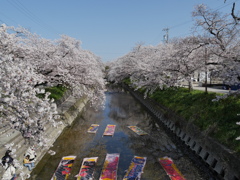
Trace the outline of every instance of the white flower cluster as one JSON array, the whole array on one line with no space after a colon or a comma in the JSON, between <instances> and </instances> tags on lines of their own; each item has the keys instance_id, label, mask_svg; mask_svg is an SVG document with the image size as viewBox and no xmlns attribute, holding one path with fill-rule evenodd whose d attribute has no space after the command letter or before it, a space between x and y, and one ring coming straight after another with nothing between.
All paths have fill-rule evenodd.
<instances>
[{"instance_id":1,"label":"white flower cluster","mask_svg":"<svg viewBox=\"0 0 240 180\"><path fill-rule=\"evenodd\" d=\"M157 88L161 89L165 87L182 86L182 81L191 82L191 78L196 70L204 67L204 60L203 62L204 53L202 48L200 48L199 41L197 38L189 37L187 38L178 40L178 41L166 44L160 44L156 47L152 46L147 46L139 45L134 48L133 51L118 59L110 64L107 78L110 81L118 83L126 78L130 78L133 87L137 89L144 87L147 91L152 92ZM193 41L197 43L185 43Z\"/></svg>"},{"instance_id":2,"label":"white flower cluster","mask_svg":"<svg viewBox=\"0 0 240 180\"><path fill-rule=\"evenodd\" d=\"M0 27L0 122L9 126L14 129L19 130L24 138L32 139L37 144L44 147L49 143L48 138L44 136L44 132L49 124L55 127L63 123L55 120L60 118L57 111L57 106L54 102L54 100L49 98L50 93L44 92L44 86L50 86L61 85L66 87L72 91L74 96L78 97L87 96L91 103L97 107L103 105L105 97L104 94L105 85L103 72L104 68L99 58L89 51L81 49L80 42L67 36L62 36L60 40L56 41L52 41L42 38L35 34L33 34L23 28L8 27L2 24ZM42 99L36 95L45 93L45 98Z\"/></svg>"},{"instance_id":3,"label":"white flower cluster","mask_svg":"<svg viewBox=\"0 0 240 180\"><path fill-rule=\"evenodd\" d=\"M17 50L18 56L23 56L25 61L29 62L30 64L34 65L34 69L40 74L44 75L45 81L50 85L61 85L65 86L71 90L74 96L78 97L87 96L92 104L92 105L96 107L103 106L105 98L104 91L105 87L104 72L104 65L96 55L89 51L83 50L80 46L81 42L75 39L65 35L62 35L60 39L55 41L51 41L40 37L27 31L26 29L21 28L16 30L16 31L24 33L24 38L18 36L18 52Z\"/></svg>"},{"instance_id":4,"label":"white flower cluster","mask_svg":"<svg viewBox=\"0 0 240 180\"><path fill-rule=\"evenodd\" d=\"M17 130L21 132L24 137L29 138L33 138L36 142L42 141L42 133L46 124L49 123L56 123L54 117L57 113L56 105L52 102L50 100L47 95L44 99L40 99L36 96L41 90L33 86L36 84L41 82L45 79L41 74L37 74L30 65L18 59L14 59L10 56L0 54L0 86L1 90L0 99L0 112L1 114L0 119L1 123L5 124L8 123L12 128Z\"/></svg>"}]
</instances>

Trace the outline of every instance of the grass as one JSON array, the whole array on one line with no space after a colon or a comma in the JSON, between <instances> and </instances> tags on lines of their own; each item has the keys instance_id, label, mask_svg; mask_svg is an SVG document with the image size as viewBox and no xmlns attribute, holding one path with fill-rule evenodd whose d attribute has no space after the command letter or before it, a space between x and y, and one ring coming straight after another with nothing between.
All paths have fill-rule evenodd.
<instances>
[{"instance_id":1,"label":"grass","mask_svg":"<svg viewBox=\"0 0 240 180\"><path fill-rule=\"evenodd\" d=\"M132 84L131 83L131 82L130 78L125 78L122 82L128 85Z\"/></svg>"},{"instance_id":2,"label":"grass","mask_svg":"<svg viewBox=\"0 0 240 180\"><path fill-rule=\"evenodd\" d=\"M240 126L235 124L240 120L240 118L236 115L240 113L240 96L232 96L222 100L215 102L211 101L216 97L217 93L209 93L207 94L202 91L194 90L190 92L184 88L171 88L164 90L157 90L149 96L161 104L173 110L180 116L187 120L191 120L196 125L203 131L208 132L208 135L212 137L236 152L240 154L240 141L235 140L240 134Z\"/></svg>"},{"instance_id":3,"label":"grass","mask_svg":"<svg viewBox=\"0 0 240 180\"><path fill-rule=\"evenodd\" d=\"M60 99L62 98L64 94L67 89L66 87L59 85L58 86L50 87L45 88L45 92L44 94L40 94L36 95L40 98L44 98L45 97L45 93L48 92L50 92L51 93L49 97L50 99L54 99L55 101Z\"/></svg>"}]
</instances>

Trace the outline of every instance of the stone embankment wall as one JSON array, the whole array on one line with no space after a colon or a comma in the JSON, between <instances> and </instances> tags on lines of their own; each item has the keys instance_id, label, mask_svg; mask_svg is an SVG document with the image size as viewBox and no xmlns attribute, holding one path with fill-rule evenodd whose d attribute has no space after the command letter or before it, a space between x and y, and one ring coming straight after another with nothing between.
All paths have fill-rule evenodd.
<instances>
[{"instance_id":1,"label":"stone embankment wall","mask_svg":"<svg viewBox=\"0 0 240 180\"><path fill-rule=\"evenodd\" d=\"M45 134L45 136L49 138L51 140L48 142L49 146L53 145L53 144L62 132L64 128L72 124L72 123L83 110L88 100L86 97L82 97L82 98L77 100L69 94L68 93L68 97L64 96L64 102L63 100L57 103L58 105L58 111L62 116L60 120L58 120L63 122L63 123L57 127L52 127L51 123L46 127ZM14 154L13 158L17 160L21 163L23 162L24 154L30 145L22 136L20 132L12 129L6 124L1 124L0 127L0 156L3 157L6 151L5 145L8 144L13 144L13 148L11 149L15 149L17 150ZM37 158L35 164L35 166L48 151L50 147L43 148L39 147L36 148ZM17 174L18 174L22 171L26 174L31 174L25 166L23 170L17 169ZM0 178L1 178L4 172L4 170L2 166L0 166Z\"/></svg>"},{"instance_id":2,"label":"stone embankment wall","mask_svg":"<svg viewBox=\"0 0 240 180\"><path fill-rule=\"evenodd\" d=\"M206 133L202 132L195 126L191 123L179 118L172 112L168 109L149 99L144 99L143 95L130 89L125 87L133 96L141 102L141 104L147 108L150 113L154 116L156 120L162 124L178 137L178 139L190 149L194 152L195 155L199 156L199 160L204 161L205 165L207 165L213 172L215 174L221 179L228 180L240 180L240 158L233 152L222 145L218 143L206 135Z\"/></svg>"}]
</instances>

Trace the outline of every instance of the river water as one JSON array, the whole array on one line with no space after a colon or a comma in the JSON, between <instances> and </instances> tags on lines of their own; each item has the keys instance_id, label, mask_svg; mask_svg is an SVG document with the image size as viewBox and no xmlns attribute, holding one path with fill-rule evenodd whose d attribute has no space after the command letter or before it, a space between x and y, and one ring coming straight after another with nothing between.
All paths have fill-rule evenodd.
<instances>
[{"instance_id":1,"label":"river water","mask_svg":"<svg viewBox=\"0 0 240 180\"><path fill-rule=\"evenodd\" d=\"M166 156L171 157L178 168L187 180L201 180L206 179L200 174L202 174L189 159L171 140L167 135L162 128L157 125L152 118L131 95L118 89L112 89L106 92L106 96L105 109L97 111L88 106L83 114L75 120L71 127L66 128L64 131L56 141L51 149L57 153L53 156L46 154L33 171L30 179L35 180L50 180L60 161L63 156L73 155L77 156L72 169L71 174L68 179L72 180L77 178L73 177L78 173L84 157L98 157L98 159L94 174L94 179L99 179L105 158L107 153L120 153L117 175L117 180L122 180L129 165L132 159L135 155L140 156L147 157L147 161L141 179L144 180L168 180L170 179L158 161L159 158ZM116 125L114 137L102 136L107 124L112 124ZM126 127L130 125L136 125L148 133L147 135L139 136ZM96 134L86 133L91 124L100 124L99 128Z\"/></svg>"}]
</instances>

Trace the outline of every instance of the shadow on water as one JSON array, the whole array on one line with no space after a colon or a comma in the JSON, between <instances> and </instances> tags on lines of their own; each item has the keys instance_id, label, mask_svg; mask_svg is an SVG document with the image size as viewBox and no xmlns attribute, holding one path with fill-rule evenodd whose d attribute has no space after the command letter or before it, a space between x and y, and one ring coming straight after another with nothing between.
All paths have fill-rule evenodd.
<instances>
[{"instance_id":1,"label":"shadow on water","mask_svg":"<svg viewBox=\"0 0 240 180\"><path fill-rule=\"evenodd\" d=\"M54 156L46 154L33 171L30 179L35 180L50 180L60 161L63 156L76 155L77 159L74 163L71 174L68 179L71 180L76 178L74 177L79 171L83 158L88 157L99 157L93 178L99 179L105 158L107 153L120 153L119 166L118 164L117 178L118 180L123 179L126 170L128 169L130 162L134 155L147 157L147 161L141 180L168 180L169 178L158 162L158 158L166 156L170 156L174 161L178 168L184 175L186 179L197 180L203 179L194 166L171 141L161 128L156 125L151 117L141 106L138 102L134 100L132 96L120 89L112 89L106 92L106 97L105 108L102 110L96 111L90 107L86 107L86 111L79 117L74 122L71 127L66 128L54 144L54 146L50 149L57 152ZM117 126L113 137L102 136L107 124L113 124ZM136 125L148 133L149 135L139 136L126 127L130 125ZM100 124L99 128L96 134L86 133L91 124Z\"/></svg>"}]
</instances>

